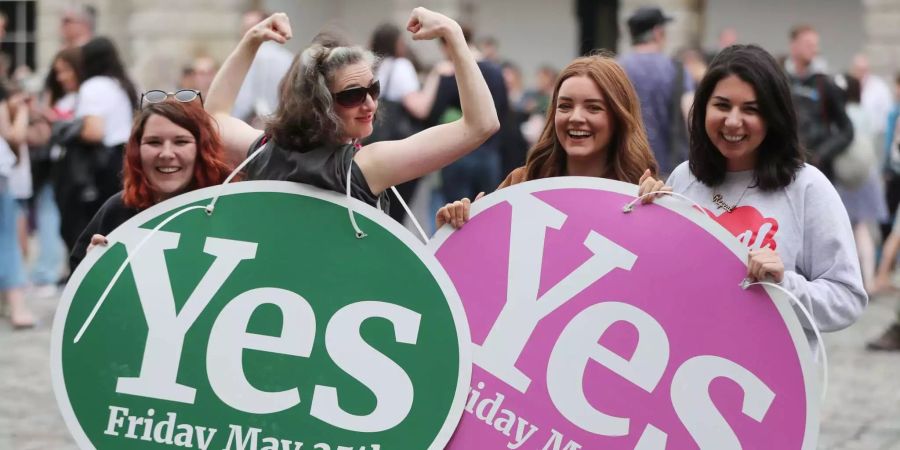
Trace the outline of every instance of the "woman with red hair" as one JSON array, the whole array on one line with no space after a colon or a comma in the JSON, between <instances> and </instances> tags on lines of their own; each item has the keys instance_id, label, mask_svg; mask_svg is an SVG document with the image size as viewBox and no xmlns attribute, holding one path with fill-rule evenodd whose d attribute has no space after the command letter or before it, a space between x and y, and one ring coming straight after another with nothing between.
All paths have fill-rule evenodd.
<instances>
[{"instance_id":1,"label":"woman with red hair","mask_svg":"<svg viewBox=\"0 0 900 450\"><path fill-rule=\"evenodd\" d=\"M513 170L497 189L527 181L560 176L585 176L598 177L638 184L647 176L657 173L658 167L649 145L640 111L640 101L625 71L610 54L600 53L574 59L557 77L541 136L528 153L525 165ZM457 229L469 220L470 200L466 198L447 204L436 212L436 224L438 228L447 223ZM663 188L663 182L657 182L657 188Z\"/></svg>"},{"instance_id":2,"label":"woman with red hair","mask_svg":"<svg viewBox=\"0 0 900 450\"><path fill-rule=\"evenodd\" d=\"M136 118L126 147L123 167L124 189L111 197L105 202L81 234L70 256L70 267L73 272L92 246L106 244L105 235L141 211L167 199L188 191L222 183L232 170L226 162L222 142L210 116L204 111L199 101L192 100L187 102L166 99L162 102L149 104L140 111Z\"/></svg>"}]
</instances>

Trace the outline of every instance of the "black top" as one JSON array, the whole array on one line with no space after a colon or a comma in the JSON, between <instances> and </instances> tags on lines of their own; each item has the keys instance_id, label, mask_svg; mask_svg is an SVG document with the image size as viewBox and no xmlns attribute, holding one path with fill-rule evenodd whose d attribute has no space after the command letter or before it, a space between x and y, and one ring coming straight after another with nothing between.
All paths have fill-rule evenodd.
<instances>
[{"instance_id":1,"label":"black top","mask_svg":"<svg viewBox=\"0 0 900 450\"><path fill-rule=\"evenodd\" d=\"M71 252L69 262L72 273L84 258L89 244L93 235L98 234L106 236L117 227L137 214L139 210L135 208L131 208L125 205L122 199L122 192L120 191L108 199L100 208L79 236L74 247Z\"/></svg>"},{"instance_id":2,"label":"black top","mask_svg":"<svg viewBox=\"0 0 900 450\"><path fill-rule=\"evenodd\" d=\"M500 124L504 123L509 107L508 95L501 68L497 64L487 61L479 61L477 64L485 80L494 102ZM455 75L449 75L440 77L437 93L428 117L429 124L433 125L439 123L442 115L449 109L454 108L461 110L460 96ZM486 148L496 149L500 146L501 133L495 133L479 147L475 151Z\"/></svg>"},{"instance_id":3,"label":"black top","mask_svg":"<svg viewBox=\"0 0 900 450\"><path fill-rule=\"evenodd\" d=\"M813 72L811 75L801 76L790 74L792 100L797 118L797 129L800 143L807 151L808 161L821 170L829 179L833 179L833 162L836 157L845 151L853 140L854 132L852 124L846 113L844 96L838 86L825 74Z\"/></svg>"},{"instance_id":4,"label":"black top","mask_svg":"<svg viewBox=\"0 0 900 450\"><path fill-rule=\"evenodd\" d=\"M267 180L299 182L346 195L347 173L358 147L351 144L325 145L305 151L280 147L275 142L264 135L251 145L248 156L261 146L266 148L245 167L246 180ZM363 174L358 165L353 164L351 171L351 196L375 207L380 202L382 209L387 210L388 200L384 193L377 195L373 194Z\"/></svg>"},{"instance_id":5,"label":"black top","mask_svg":"<svg viewBox=\"0 0 900 450\"><path fill-rule=\"evenodd\" d=\"M349 144L319 147L305 152L282 149L264 136L252 144L248 155L262 145L267 147L244 168L248 180L267 180L300 182L346 195L346 182L347 170L357 149L354 145ZM106 235L140 211L129 207L122 202L122 193L119 192L107 200L101 207L79 237L70 256L70 267L73 272L84 257L92 236L96 234ZM351 183L351 196L375 207L381 198L380 206L387 211L389 201L384 193L377 196L372 193L359 167L354 164L352 168Z\"/></svg>"}]
</instances>

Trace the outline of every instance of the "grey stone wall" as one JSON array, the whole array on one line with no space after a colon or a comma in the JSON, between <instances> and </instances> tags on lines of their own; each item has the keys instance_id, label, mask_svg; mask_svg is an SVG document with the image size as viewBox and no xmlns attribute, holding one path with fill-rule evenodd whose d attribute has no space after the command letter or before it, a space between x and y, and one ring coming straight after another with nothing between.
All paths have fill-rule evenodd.
<instances>
[{"instance_id":1,"label":"grey stone wall","mask_svg":"<svg viewBox=\"0 0 900 450\"><path fill-rule=\"evenodd\" d=\"M869 56L874 71L883 75L893 78L893 74L900 70L900 0L862 0L864 10L863 17L865 38L864 42L864 50Z\"/></svg>"},{"instance_id":2,"label":"grey stone wall","mask_svg":"<svg viewBox=\"0 0 900 450\"><path fill-rule=\"evenodd\" d=\"M97 34L107 36L114 40L135 81L142 87L171 89L177 81L181 68L199 54L210 55L221 63L238 41L240 13L250 2L246 0L95 0L89 3L98 8ZM47 68L60 46L59 26L62 13L69 3L65 0L43 0L38 2L38 68Z\"/></svg>"},{"instance_id":3,"label":"grey stone wall","mask_svg":"<svg viewBox=\"0 0 900 450\"><path fill-rule=\"evenodd\" d=\"M514 8L515 0L371 0L364 2L356 0L158 0L87 0L99 9L98 33L111 37L118 46L139 85L166 88L174 83L182 66L197 54L207 54L221 62L237 42L240 12L251 4L258 3L272 10L287 10L297 24L296 39L287 46L294 51L303 47L318 26L329 21L342 22L355 42L365 43L377 20L390 20L403 24L411 8L420 4L471 20L482 33L499 34L505 56L528 67L546 59L561 64L574 56L575 29L570 4L548 4L544 8L528 2L529 8ZM900 69L900 0L850 0L860 7L863 21L861 49L868 53L876 73L888 76ZM709 16L710 0L621 0L620 15L620 51L627 51L629 44L625 22L629 14L642 5L656 4L676 19L667 27L669 51L710 40L715 30L704 29L713 18ZM59 47L59 23L62 10L71 0L39 0L38 5L38 66L45 69ZM522 49L514 36L535 31L535 25L515 25L543 23L555 28L554 34L570 32L573 49L566 47L545 55L536 53L534 48ZM841 71L848 62L840 58L832 58L833 69ZM839 30L823 29L823 45L828 45L827 35L833 38ZM798 14L793 3L784 4L785 15ZM778 29L779 45L784 46L784 30ZM428 62L435 57L430 51L421 56ZM546 45L560 46L560 42L548 40ZM741 8L753 8L753 4L742 3ZM725 20L718 11L715 21ZM727 14L741 14L737 8ZM772 44L774 52L784 50ZM760 23L753 28L768 26Z\"/></svg>"}]
</instances>

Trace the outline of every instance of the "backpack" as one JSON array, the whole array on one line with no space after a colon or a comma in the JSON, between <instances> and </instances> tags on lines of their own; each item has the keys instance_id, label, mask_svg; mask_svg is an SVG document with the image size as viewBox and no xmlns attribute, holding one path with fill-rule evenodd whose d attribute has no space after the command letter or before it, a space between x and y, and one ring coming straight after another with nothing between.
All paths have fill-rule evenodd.
<instances>
[{"instance_id":1,"label":"backpack","mask_svg":"<svg viewBox=\"0 0 900 450\"><path fill-rule=\"evenodd\" d=\"M802 145L810 152L814 163L820 160L819 155L812 153L831 135L830 122L825 103L825 75L817 74L814 81L814 86L809 86L797 80L793 80L791 87L792 98L797 118L798 132Z\"/></svg>"},{"instance_id":2,"label":"backpack","mask_svg":"<svg viewBox=\"0 0 900 450\"><path fill-rule=\"evenodd\" d=\"M835 158L833 167L836 178L839 183L849 188L855 188L861 185L868 177L877 164L877 156L873 137L870 131L864 111L857 105L848 105L847 112L855 130L853 140L846 150Z\"/></svg>"},{"instance_id":3,"label":"backpack","mask_svg":"<svg viewBox=\"0 0 900 450\"><path fill-rule=\"evenodd\" d=\"M383 141L402 140L424 129L423 122L415 118L407 111L402 102L389 100L383 98L379 100L378 109L376 113L376 119L372 134L364 140L364 144ZM383 92L389 92L390 83L394 69L393 62L391 60L392 65L382 88Z\"/></svg>"}]
</instances>

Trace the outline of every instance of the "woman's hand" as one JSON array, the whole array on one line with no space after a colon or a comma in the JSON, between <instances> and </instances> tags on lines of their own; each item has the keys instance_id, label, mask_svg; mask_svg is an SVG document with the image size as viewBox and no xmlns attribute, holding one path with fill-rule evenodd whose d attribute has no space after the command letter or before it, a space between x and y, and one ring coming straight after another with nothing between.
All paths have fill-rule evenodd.
<instances>
[{"instance_id":1,"label":"woman's hand","mask_svg":"<svg viewBox=\"0 0 900 450\"><path fill-rule=\"evenodd\" d=\"M652 177L650 169L646 169L639 180L639 187L638 196L643 196L652 192L671 192L672 190L671 186L666 186L662 180L658 180ZM641 198L641 201L644 205L650 203L664 194L660 193L645 196Z\"/></svg>"},{"instance_id":2,"label":"woman's hand","mask_svg":"<svg viewBox=\"0 0 900 450\"><path fill-rule=\"evenodd\" d=\"M784 277L784 264L778 253L771 249L766 248L755 250L751 250L749 254L748 263L748 276L755 281L764 281L767 277L771 277L776 283L781 283Z\"/></svg>"},{"instance_id":3,"label":"woman's hand","mask_svg":"<svg viewBox=\"0 0 900 450\"><path fill-rule=\"evenodd\" d=\"M455 30L461 31L459 26L455 21L444 15L427 9L423 7L418 7L413 9L407 24L407 30L411 32L413 40L428 40L440 37L448 37L449 33Z\"/></svg>"},{"instance_id":4,"label":"woman's hand","mask_svg":"<svg viewBox=\"0 0 900 450\"><path fill-rule=\"evenodd\" d=\"M292 33L289 18L285 13L275 13L270 16L247 31L245 37L256 43L260 44L267 41L272 41L283 44L292 38Z\"/></svg>"},{"instance_id":5,"label":"woman's hand","mask_svg":"<svg viewBox=\"0 0 900 450\"><path fill-rule=\"evenodd\" d=\"M436 214L436 226L439 228L448 223L452 226L457 229L461 228L468 221L470 217L471 201L467 198L462 199L448 204L438 210ZM479 199L484 195L483 191L476 196L475 200Z\"/></svg>"},{"instance_id":6,"label":"woman's hand","mask_svg":"<svg viewBox=\"0 0 900 450\"><path fill-rule=\"evenodd\" d=\"M97 234L92 235L90 243L87 248L86 253L90 252L93 249L98 246L104 246L108 245L108 241L104 235Z\"/></svg>"}]
</instances>

